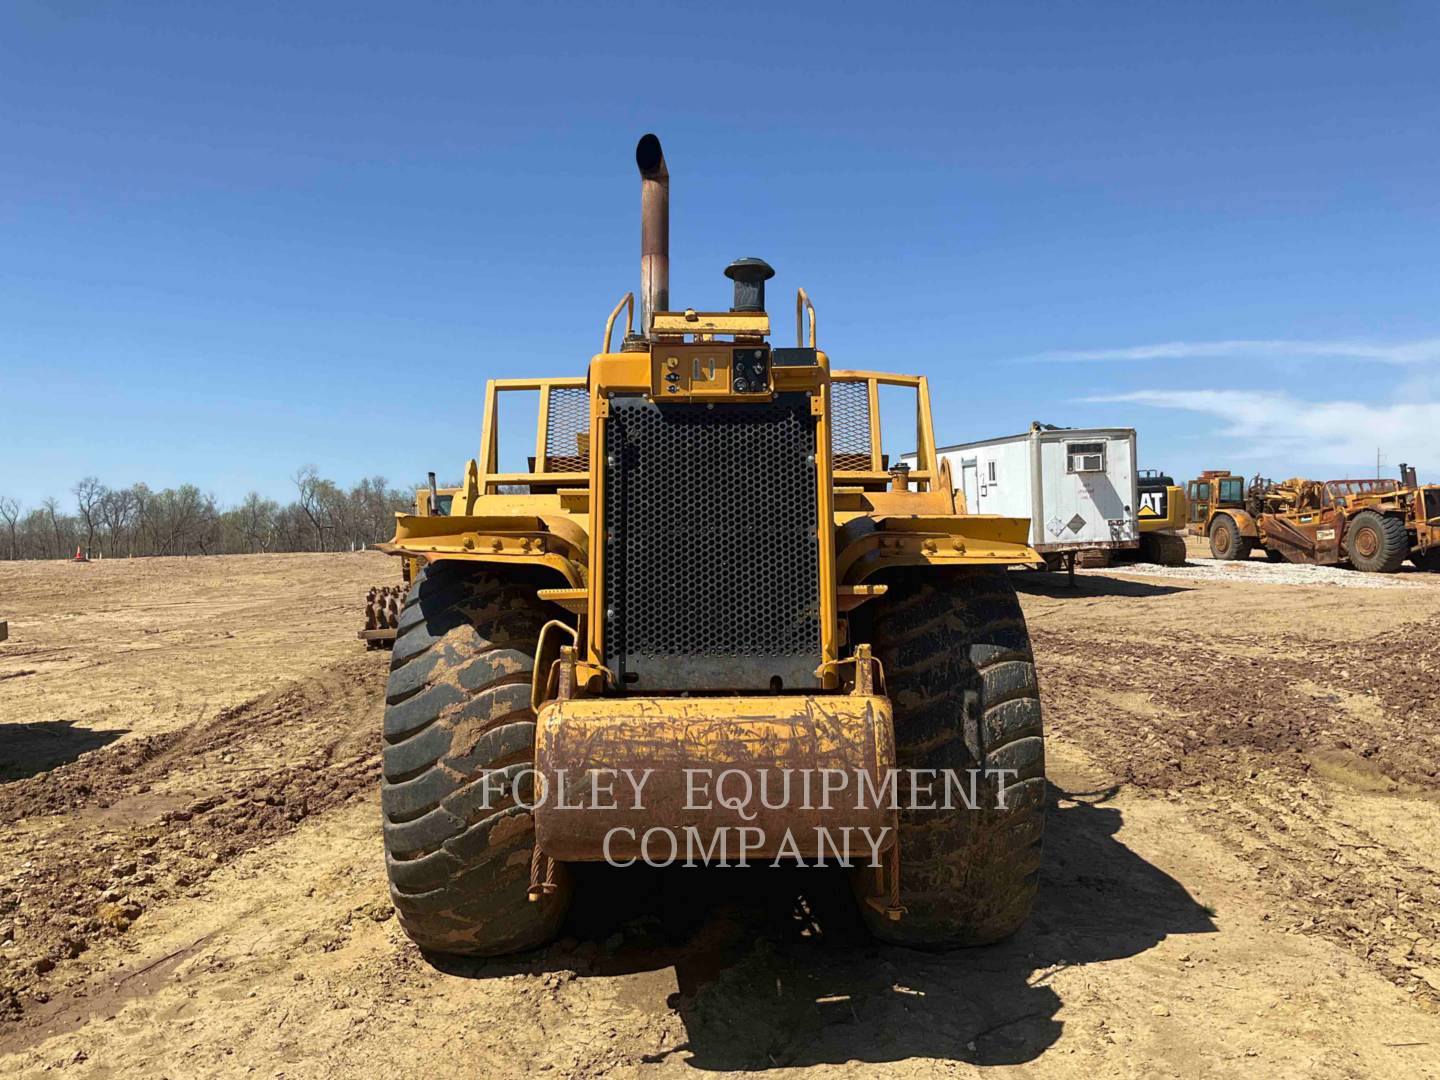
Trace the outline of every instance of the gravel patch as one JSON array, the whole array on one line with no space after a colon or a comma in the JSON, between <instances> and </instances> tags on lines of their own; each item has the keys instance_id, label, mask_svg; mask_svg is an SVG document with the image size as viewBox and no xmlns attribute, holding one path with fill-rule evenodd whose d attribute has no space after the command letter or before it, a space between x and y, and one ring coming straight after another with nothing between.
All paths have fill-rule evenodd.
<instances>
[{"instance_id":1,"label":"gravel patch","mask_svg":"<svg viewBox=\"0 0 1440 1080\"><path fill-rule=\"evenodd\" d=\"M1416 570L1408 564L1395 574L1364 573L1343 567L1269 562L1260 560L1228 561L1193 559L1181 566L1136 565L1094 569L1077 569L1077 574L1090 575L1135 576L1181 580L1242 582L1255 584L1313 586L1325 585L1350 588L1393 589L1421 588L1440 585L1440 575Z\"/></svg>"}]
</instances>

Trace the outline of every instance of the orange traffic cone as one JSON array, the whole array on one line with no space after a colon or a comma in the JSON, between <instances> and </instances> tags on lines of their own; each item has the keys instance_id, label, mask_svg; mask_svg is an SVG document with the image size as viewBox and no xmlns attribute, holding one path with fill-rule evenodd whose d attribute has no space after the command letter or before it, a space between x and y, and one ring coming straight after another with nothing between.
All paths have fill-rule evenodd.
<instances>
[{"instance_id":1,"label":"orange traffic cone","mask_svg":"<svg viewBox=\"0 0 1440 1080\"><path fill-rule=\"evenodd\" d=\"M83 554L81 546L77 545L76 553L72 561L81 562L89 561L87 556Z\"/></svg>"}]
</instances>

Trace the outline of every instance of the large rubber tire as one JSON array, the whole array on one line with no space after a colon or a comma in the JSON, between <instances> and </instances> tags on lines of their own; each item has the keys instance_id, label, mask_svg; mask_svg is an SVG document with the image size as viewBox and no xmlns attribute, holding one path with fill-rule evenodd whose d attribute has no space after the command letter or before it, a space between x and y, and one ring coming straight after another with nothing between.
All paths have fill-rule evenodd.
<instances>
[{"instance_id":1,"label":"large rubber tire","mask_svg":"<svg viewBox=\"0 0 1440 1080\"><path fill-rule=\"evenodd\" d=\"M908 912L896 922L862 902L862 914L875 937L890 943L932 949L989 944L1014 933L1029 916L1038 884L1045 803L1043 727L1035 670L1026 625L1014 589L1003 569L947 572L905 571L887 579L889 591L871 615L867 634L883 667L894 710L898 768L964 771L973 768L1016 770L1005 776L1002 810L997 783L984 784L980 809L899 810L900 900ZM863 892L874 871L857 870L857 892Z\"/></svg>"},{"instance_id":2,"label":"large rubber tire","mask_svg":"<svg viewBox=\"0 0 1440 1080\"><path fill-rule=\"evenodd\" d=\"M1346 555L1352 566L1365 572L1392 573L1398 571L1409 553L1409 540L1404 522L1399 518L1366 510L1358 514L1348 523L1344 537Z\"/></svg>"},{"instance_id":3,"label":"large rubber tire","mask_svg":"<svg viewBox=\"0 0 1440 1080\"><path fill-rule=\"evenodd\" d=\"M1215 517L1211 524L1209 532L1210 546L1213 557L1218 560L1245 560L1249 558L1253 547L1253 540L1242 535L1234 519L1226 513Z\"/></svg>"},{"instance_id":4,"label":"large rubber tire","mask_svg":"<svg viewBox=\"0 0 1440 1080\"><path fill-rule=\"evenodd\" d=\"M1169 532L1141 533L1139 554L1142 561L1163 566L1181 566L1185 564L1187 555L1187 548L1183 537Z\"/></svg>"},{"instance_id":5,"label":"large rubber tire","mask_svg":"<svg viewBox=\"0 0 1440 1080\"><path fill-rule=\"evenodd\" d=\"M537 581L503 579L490 572L441 563L420 571L400 616L386 697L381 798L385 853L391 896L403 930L425 951L490 957L541 945L555 935L568 907L569 881L559 865L559 890L535 903L528 899L534 832L530 813L514 803L517 782L527 803L534 755L535 718L530 701L532 668L539 630L550 614L536 595Z\"/></svg>"}]
</instances>

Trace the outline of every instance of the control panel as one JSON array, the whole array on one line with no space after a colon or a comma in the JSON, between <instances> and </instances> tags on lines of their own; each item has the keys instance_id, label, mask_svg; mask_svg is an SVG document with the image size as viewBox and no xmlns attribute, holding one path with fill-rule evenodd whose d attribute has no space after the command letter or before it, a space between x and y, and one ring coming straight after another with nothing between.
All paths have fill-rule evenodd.
<instances>
[{"instance_id":1,"label":"control panel","mask_svg":"<svg viewBox=\"0 0 1440 1080\"><path fill-rule=\"evenodd\" d=\"M764 345L737 345L727 342L659 344L652 351L652 394L656 400L766 397L772 393L770 350Z\"/></svg>"}]
</instances>

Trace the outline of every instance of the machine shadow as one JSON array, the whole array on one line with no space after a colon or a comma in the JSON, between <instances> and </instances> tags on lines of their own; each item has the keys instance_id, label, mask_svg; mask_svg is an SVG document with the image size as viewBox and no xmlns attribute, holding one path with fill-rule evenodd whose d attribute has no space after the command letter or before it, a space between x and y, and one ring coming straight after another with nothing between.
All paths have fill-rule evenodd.
<instances>
[{"instance_id":1,"label":"machine shadow","mask_svg":"<svg viewBox=\"0 0 1440 1080\"><path fill-rule=\"evenodd\" d=\"M1134 597L1154 597L1192 591L1193 587L1184 585L1163 585L1091 573L1077 575L1072 587L1063 572L1035 571L1010 573L1009 578L1019 593L1057 599L1084 598L1099 596Z\"/></svg>"},{"instance_id":2,"label":"machine shadow","mask_svg":"<svg viewBox=\"0 0 1440 1080\"><path fill-rule=\"evenodd\" d=\"M665 1003L682 1017L688 1038L645 1058L651 1062L683 1052L692 1066L707 1070L752 1070L854 1061L877 1063L923 1058L982 1064L1015 1064L1034 1060L1059 1039L1061 998L1046 980L1061 968L1133 956L1171 935L1214 932L1214 923L1183 886L1116 840L1122 812L1105 804L1115 792L1067 793L1050 786L1046 859L1035 916L1017 936L997 946L932 954L879 944L863 929L844 871L751 869L653 870L582 867L566 939L541 954L487 962L431 957L439 969L466 978L565 969L581 978L674 968L674 988Z\"/></svg>"},{"instance_id":3,"label":"machine shadow","mask_svg":"<svg viewBox=\"0 0 1440 1080\"><path fill-rule=\"evenodd\" d=\"M128 729L99 729L80 727L73 721L40 721L27 723L0 725L0 784L22 780L75 760L85 753L107 745L127 733Z\"/></svg>"}]
</instances>

